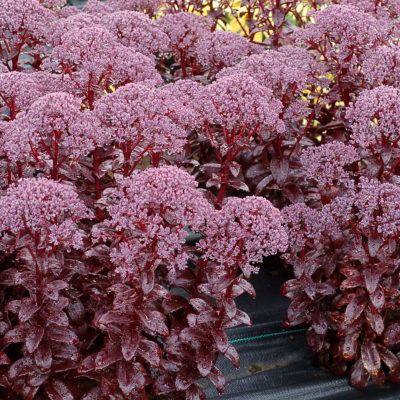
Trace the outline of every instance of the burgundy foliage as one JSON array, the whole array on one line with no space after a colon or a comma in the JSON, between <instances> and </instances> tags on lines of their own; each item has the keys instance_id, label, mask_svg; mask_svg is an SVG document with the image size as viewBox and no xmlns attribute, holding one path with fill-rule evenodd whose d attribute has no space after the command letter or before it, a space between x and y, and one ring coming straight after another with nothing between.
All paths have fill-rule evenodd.
<instances>
[{"instance_id":1,"label":"burgundy foliage","mask_svg":"<svg viewBox=\"0 0 400 400\"><path fill-rule=\"evenodd\" d=\"M293 269L294 277L283 285L282 294L291 300L283 327L306 326L308 343L323 364L337 374L349 373L351 384L364 389L369 381L400 383L400 247L400 89L399 8L396 1L378 0L249 1L237 10L232 2L157 0L89 0L81 11L58 0L0 0L0 397L8 400L205 399L198 380L207 377L221 394L226 381L215 363L221 354L239 368L239 355L229 340L227 329L243 324L252 325L248 315L236 307L235 299L244 292L256 296L250 281L266 257L280 254L281 263ZM221 30L230 20L241 26L243 35ZM310 13L301 11L307 2Z\"/></svg>"}]
</instances>

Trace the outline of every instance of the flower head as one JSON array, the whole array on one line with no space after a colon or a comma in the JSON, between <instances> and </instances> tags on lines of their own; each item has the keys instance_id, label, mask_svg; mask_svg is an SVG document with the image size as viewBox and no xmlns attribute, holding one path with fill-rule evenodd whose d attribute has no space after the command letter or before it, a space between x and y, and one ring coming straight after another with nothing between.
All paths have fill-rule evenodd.
<instances>
[{"instance_id":1,"label":"flower head","mask_svg":"<svg viewBox=\"0 0 400 400\"><path fill-rule=\"evenodd\" d=\"M204 252L203 258L216 262L219 268L232 268L238 264L247 278L253 272L257 272L258 268L253 265L257 263L261 263L264 257L285 251L287 246L287 232L283 225L283 219L279 210L272 205L269 201L261 197L249 196L243 199L235 198L229 199L220 211L216 210L208 216L206 225L202 233L204 237L198 244L198 248Z\"/></svg>"},{"instance_id":2,"label":"flower head","mask_svg":"<svg viewBox=\"0 0 400 400\"><path fill-rule=\"evenodd\" d=\"M38 83L31 74L20 72L9 72L7 73L0 73L0 107L4 107L8 109L11 119L14 119L17 113L25 110L39 97L43 94L42 89Z\"/></svg>"},{"instance_id":3,"label":"flower head","mask_svg":"<svg viewBox=\"0 0 400 400\"><path fill-rule=\"evenodd\" d=\"M159 83L161 79L155 68L155 64L153 59L124 46L117 42L117 38L110 32L100 27L94 26L82 29L76 29L66 33L61 44L54 47L47 68L54 69L58 72L68 72L84 96L91 97L90 91L94 92L94 98L99 97L111 84L116 85L129 82L139 82L149 80Z\"/></svg>"},{"instance_id":4,"label":"flower head","mask_svg":"<svg viewBox=\"0 0 400 400\"><path fill-rule=\"evenodd\" d=\"M140 144L140 149L157 149L157 151L168 151L172 153L180 152L186 142L185 117L185 108L180 101L162 88L158 89L138 84L128 84L119 88L115 92L101 98L95 105L95 114L111 139L121 143L128 141Z\"/></svg>"},{"instance_id":5,"label":"flower head","mask_svg":"<svg viewBox=\"0 0 400 400\"><path fill-rule=\"evenodd\" d=\"M282 110L282 103L278 100L274 99L272 90L260 85L252 78L243 73L241 74L234 74L220 78L211 84L203 88L193 106L201 114L201 118L211 124L217 124L222 126L229 130L235 130L239 132L240 128L246 125L248 129L259 127L265 129L282 133L285 128L279 115Z\"/></svg>"},{"instance_id":6,"label":"flower head","mask_svg":"<svg viewBox=\"0 0 400 400\"><path fill-rule=\"evenodd\" d=\"M301 161L306 170L307 177L316 181L318 186L322 188L328 188L340 184L344 184L346 187L351 186L352 181L350 179L349 173L342 168L359 160L359 155L354 147L337 141L316 147L314 146L306 148L302 153L301 157Z\"/></svg>"},{"instance_id":7,"label":"flower head","mask_svg":"<svg viewBox=\"0 0 400 400\"><path fill-rule=\"evenodd\" d=\"M13 125L6 130L3 140L4 150L10 160L17 161L19 157L23 157L32 150L38 154L56 157L53 146L55 142L58 148L57 153L64 152L71 157L77 158L89 152L102 143L101 129L95 124L96 120L88 113L81 112L81 100L67 93L51 93L41 97L34 102L27 112L19 114Z\"/></svg>"},{"instance_id":8,"label":"flower head","mask_svg":"<svg viewBox=\"0 0 400 400\"><path fill-rule=\"evenodd\" d=\"M146 55L150 55L158 51L162 51L168 47L169 41L168 36L162 32L155 22L153 21L145 14L133 11L120 11L107 15L104 19L104 23L108 30L117 37L120 43L137 51Z\"/></svg>"},{"instance_id":9,"label":"flower head","mask_svg":"<svg viewBox=\"0 0 400 400\"><path fill-rule=\"evenodd\" d=\"M400 136L400 89L387 86L382 86L369 90L365 90L359 95L354 103L347 109L346 116L351 122L352 131L351 140L352 142L364 148L374 145L391 146L395 143L397 143Z\"/></svg>"},{"instance_id":10,"label":"flower head","mask_svg":"<svg viewBox=\"0 0 400 400\"><path fill-rule=\"evenodd\" d=\"M385 85L399 87L400 85L400 46L379 46L369 51L366 55L362 67L366 79L372 86Z\"/></svg>"},{"instance_id":11,"label":"flower head","mask_svg":"<svg viewBox=\"0 0 400 400\"><path fill-rule=\"evenodd\" d=\"M108 208L111 218L111 224L119 232L124 232L124 239L118 248L113 251L112 256L114 262L119 265L118 270L122 275L128 275L137 271L138 266L143 266L149 261L154 268L163 263L169 269L185 269L188 257L183 248L188 233L187 226L195 231L199 230L204 224L206 216L210 214L210 206L197 189L197 184L194 178L186 172L176 167L170 166L157 168L149 168L133 177L123 179L111 195L110 204Z\"/></svg>"},{"instance_id":12,"label":"flower head","mask_svg":"<svg viewBox=\"0 0 400 400\"><path fill-rule=\"evenodd\" d=\"M211 31L211 26L209 21L203 16L191 13L183 12L173 14L168 14L157 21L157 23L165 34L169 37L173 52L177 52L179 48L186 51L192 48L199 39L208 35Z\"/></svg>"},{"instance_id":13,"label":"flower head","mask_svg":"<svg viewBox=\"0 0 400 400\"><path fill-rule=\"evenodd\" d=\"M355 203L357 207L360 220L359 224L365 231L375 230L379 234L385 237L396 236L400 234L400 205L399 201L400 195L400 187L387 183L380 183L379 181L362 177L360 181L358 197Z\"/></svg>"},{"instance_id":14,"label":"flower head","mask_svg":"<svg viewBox=\"0 0 400 400\"><path fill-rule=\"evenodd\" d=\"M224 67L229 67L237 63L242 59L256 51L256 47L248 42L246 40L243 36L229 31L215 31L207 34L194 44L194 52L200 64L210 68L211 67L217 68L218 70Z\"/></svg>"},{"instance_id":15,"label":"flower head","mask_svg":"<svg viewBox=\"0 0 400 400\"><path fill-rule=\"evenodd\" d=\"M80 219L91 217L91 214L84 204L78 197L77 193L69 186L44 178L25 178L19 180L18 184L14 184L7 190L6 195L0 197L0 231L10 231L16 235L27 232L32 234L39 233L48 237L50 243L57 244L61 243L66 246L70 245L76 248L82 247L82 239L78 229L77 224Z\"/></svg>"}]
</instances>

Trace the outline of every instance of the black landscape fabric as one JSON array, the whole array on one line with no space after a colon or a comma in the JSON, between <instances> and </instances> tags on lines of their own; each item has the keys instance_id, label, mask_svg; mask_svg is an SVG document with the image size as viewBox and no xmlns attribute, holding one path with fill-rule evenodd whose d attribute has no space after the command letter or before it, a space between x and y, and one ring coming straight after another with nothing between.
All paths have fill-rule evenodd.
<instances>
[{"instance_id":1,"label":"black landscape fabric","mask_svg":"<svg viewBox=\"0 0 400 400\"><path fill-rule=\"evenodd\" d=\"M253 328L243 327L231 329L229 335L240 355L241 361L241 368L236 370L228 360L222 357L218 362L218 366L226 376L227 387L225 392L221 397L208 381L203 382L208 399L235 400L317 400L321 399L332 400L400 400L400 387L388 384L380 387L371 382L365 392L349 386L348 376L338 377L319 367L317 358L306 344L305 331L297 328L290 329L291 333L282 333L281 326L289 301L279 295L280 286L286 280L291 278L289 273L272 277L265 269L261 269L259 274L253 276L252 281L257 293L257 299L252 299L249 295L244 295L238 298L238 308L248 313L253 320Z\"/></svg>"}]
</instances>

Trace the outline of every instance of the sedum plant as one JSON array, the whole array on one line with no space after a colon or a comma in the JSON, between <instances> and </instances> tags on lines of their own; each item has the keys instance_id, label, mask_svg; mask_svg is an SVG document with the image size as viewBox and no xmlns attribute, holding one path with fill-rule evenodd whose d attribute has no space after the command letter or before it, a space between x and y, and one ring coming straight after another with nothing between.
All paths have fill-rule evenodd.
<instances>
[{"instance_id":1,"label":"sedum plant","mask_svg":"<svg viewBox=\"0 0 400 400\"><path fill-rule=\"evenodd\" d=\"M283 327L306 326L308 343L322 364L337 374L350 374L350 384L364 389L369 381L400 383L399 258L400 213L399 206L399 7L395 1L304 0L237 3L157 0L89 0L81 10L57 0L0 1L0 397L8 400L205 399L198 380L208 378L222 394L226 381L215 363L221 354L239 368L239 356L229 339L229 328L251 323L248 315L236 307L235 299L245 292L256 295L250 279L270 255L292 270L294 277L283 285L281 292L291 300Z\"/></svg>"}]
</instances>

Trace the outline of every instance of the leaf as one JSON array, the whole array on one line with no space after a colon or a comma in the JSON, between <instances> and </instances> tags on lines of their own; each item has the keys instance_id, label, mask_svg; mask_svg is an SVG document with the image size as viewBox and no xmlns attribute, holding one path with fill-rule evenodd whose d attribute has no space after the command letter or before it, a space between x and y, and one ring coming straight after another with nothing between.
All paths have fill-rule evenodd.
<instances>
[{"instance_id":1,"label":"leaf","mask_svg":"<svg viewBox=\"0 0 400 400\"><path fill-rule=\"evenodd\" d=\"M21 358L16 361L9 367L8 372L8 378L11 380L27 375L32 371L33 367L33 363L31 358Z\"/></svg>"},{"instance_id":2,"label":"leaf","mask_svg":"<svg viewBox=\"0 0 400 400\"><path fill-rule=\"evenodd\" d=\"M196 385L192 385L187 391L186 396L186 400L206 400L206 396L204 392L198 387Z\"/></svg>"},{"instance_id":3,"label":"leaf","mask_svg":"<svg viewBox=\"0 0 400 400\"><path fill-rule=\"evenodd\" d=\"M213 354L211 350L202 346L197 349L196 354L196 358L197 368L200 373L202 377L206 377L210 372L212 367L213 367Z\"/></svg>"},{"instance_id":4,"label":"leaf","mask_svg":"<svg viewBox=\"0 0 400 400\"><path fill-rule=\"evenodd\" d=\"M0 351L0 365L10 365L10 360L6 354Z\"/></svg>"},{"instance_id":5,"label":"leaf","mask_svg":"<svg viewBox=\"0 0 400 400\"><path fill-rule=\"evenodd\" d=\"M141 276L141 287L144 294L148 294L153 290L155 281L155 273L152 269L148 268L146 268L142 271Z\"/></svg>"},{"instance_id":6,"label":"leaf","mask_svg":"<svg viewBox=\"0 0 400 400\"><path fill-rule=\"evenodd\" d=\"M54 379L53 378L47 386L46 384L45 390L50 400L74 400L73 396L66 385L62 382L58 380Z\"/></svg>"},{"instance_id":7,"label":"leaf","mask_svg":"<svg viewBox=\"0 0 400 400\"><path fill-rule=\"evenodd\" d=\"M189 300L190 305L199 313L203 312L208 311L210 310L210 306L204 299L198 298L193 298Z\"/></svg>"},{"instance_id":8,"label":"leaf","mask_svg":"<svg viewBox=\"0 0 400 400\"><path fill-rule=\"evenodd\" d=\"M392 373L396 373L400 371L400 361L397 356L384 346L380 345L381 344L376 344L381 360L387 365Z\"/></svg>"},{"instance_id":9,"label":"leaf","mask_svg":"<svg viewBox=\"0 0 400 400\"><path fill-rule=\"evenodd\" d=\"M325 335L326 332L328 328L328 323L323 312L319 311L316 311L311 314L311 323L312 327L317 334L321 335Z\"/></svg>"},{"instance_id":10,"label":"leaf","mask_svg":"<svg viewBox=\"0 0 400 400\"><path fill-rule=\"evenodd\" d=\"M48 297L53 300L57 300L59 296L59 291L64 289L68 287L68 283L64 281L60 280L56 280L51 282L50 282L45 286L44 290L44 294Z\"/></svg>"},{"instance_id":11,"label":"leaf","mask_svg":"<svg viewBox=\"0 0 400 400\"><path fill-rule=\"evenodd\" d=\"M380 369L381 365L380 358L376 345L371 340L361 345L361 355L364 367L367 372L372 375L377 375Z\"/></svg>"},{"instance_id":12,"label":"leaf","mask_svg":"<svg viewBox=\"0 0 400 400\"><path fill-rule=\"evenodd\" d=\"M15 328L11 330L6 333L2 340L5 344L22 342L25 340L28 329L26 324L20 324L15 327Z\"/></svg>"},{"instance_id":13,"label":"leaf","mask_svg":"<svg viewBox=\"0 0 400 400\"><path fill-rule=\"evenodd\" d=\"M283 283L280 290L280 295L288 298L292 300L299 291L301 290L302 286L301 281L300 283L298 279L292 279Z\"/></svg>"},{"instance_id":14,"label":"leaf","mask_svg":"<svg viewBox=\"0 0 400 400\"><path fill-rule=\"evenodd\" d=\"M346 308L345 315L345 319L344 321L346 325L350 325L356 321L360 316L363 312L366 305L366 301L365 297L359 297L357 296L352 299Z\"/></svg>"},{"instance_id":15,"label":"leaf","mask_svg":"<svg viewBox=\"0 0 400 400\"><path fill-rule=\"evenodd\" d=\"M243 277L242 277L237 281L237 285L241 287L242 289L248 293L254 298L256 297L256 292L253 286L248 280Z\"/></svg>"},{"instance_id":16,"label":"leaf","mask_svg":"<svg viewBox=\"0 0 400 400\"><path fill-rule=\"evenodd\" d=\"M268 175L259 182L256 187L255 191L255 195L259 195L273 180L274 179L272 175Z\"/></svg>"},{"instance_id":17,"label":"leaf","mask_svg":"<svg viewBox=\"0 0 400 400\"><path fill-rule=\"evenodd\" d=\"M316 353L320 352L323 348L325 335L319 335L314 331L312 327L307 330L306 336L306 340L309 347L311 347L313 352Z\"/></svg>"},{"instance_id":18,"label":"leaf","mask_svg":"<svg viewBox=\"0 0 400 400\"><path fill-rule=\"evenodd\" d=\"M342 348L342 352L343 356L346 361L351 361L355 358L357 351L358 346L358 342L357 340L359 336L358 332L353 334L345 336L344 342Z\"/></svg>"},{"instance_id":19,"label":"leaf","mask_svg":"<svg viewBox=\"0 0 400 400\"><path fill-rule=\"evenodd\" d=\"M371 257L375 257L377 254L379 250L382 245L383 241L381 236L377 236L375 237L369 237L368 240L368 250Z\"/></svg>"},{"instance_id":20,"label":"leaf","mask_svg":"<svg viewBox=\"0 0 400 400\"><path fill-rule=\"evenodd\" d=\"M238 190L241 190L246 192L250 192L250 190L249 188L243 181L239 180L229 180L228 183L229 186L234 188Z\"/></svg>"},{"instance_id":21,"label":"leaf","mask_svg":"<svg viewBox=\"0 0 400 400\"><path fill-rule=\"evenodd\" d=\"M370 299L377 311L382 311L383 308L385 304L385 296L383 288L379 284L374 293L370 294Z\"/></svg>"},{"instance_id":22,"label":"leaf","mask_svg":"<svg viewBox=\"0 0 400 400\"><path fill-rule=\"evenodd\" d=\"M45 372L49 370L50 370L52 363L52 351L50 346L46 341L42 341L37 349L34 354L34 359L35 363L41 372Z\"/></svg>"},{"instance_id":23,"label":"leaf","mask_svg":"<svg viewBox=\"0 0 400 400\"><path fill-rule=\"evenodd\" d=\"M52 340L63 343L70 344L75 344L75 345L79 344L79 339L76 334L72 331L65 327L54 325L49 325L47 329L47 336L51 338Z\"/></svg>"},{"instance_id":24,"label":"leaf","mask_svg":"<svg viewBox=\"0 0 400 400\"><path fill-rule=\"evenodd\" d=\"M385 329L384 334L384 344L388 347L393 347L397 346L400 342L400 322L393 322Z\"/></svg>"},{"instance_id":25,"label":"leaf","mask_svg":"<svg viewBox=\"0 0 400 400\"><path fill-rule=\"evenodd\" d=\"M225 331L221 330L213 330L212 332L217 348L221 353L225 353L227 350L229 343L228 337Z\"/></svg>"},{"instance_id":26,"label":"leaf","mask_svg":"<svg viewBox=\"0 0 400 400\"><path fill-rule=\"evenodd\" d=\"M105 368L109 366L122 359L122 355L119 348L116 343L109 341L103 349L97 355L95 361L95 370L97 371Z\"/></svg>"},{"instance_id":27,"label":"leaf","mask_svg":"<svg viewBox=\"0 0 400 400\"><path fill-rule=\"evenodd\" d=\"M267 168L262 164L260 163L252 165L250 168L249 168L246 170L245 175L247 179L251 179L264 175L268 172Z\"/></svg>"},{"instance_id":28,"label":"leaf","mask_svg":"<svg viewBox=\"0 0 400 400\"><path fill-rule=\"evenodd\" d=\"M298 184L292 183L285 185L282 189L282 194L292 203L303 203L304 201L304 196L302 191Z\"/></svg>"},{"instance_id":29,"label":"leaf","mask_svg":"<svg viewBox=\"0 0 400 400\"><path fill-rule=\"evenodd\" d=\"M40 326L34 325L35 326L31 326L27 333L25 342L27 351L31 354L32 353L37 349L43 337L45 330L44 325Z\"/></svg>"},{"instance_id":30,"label":"leaf","mask_svg":"<svg viewBox=\"0 0 400 400\"><path fill-rule=\"evenodd\" d=\"M228 165L229 169L233 177L237 178L239 175L241 170L241 166L236 161L232 161L228 163Z\"/></svg>"},{"instance_id":31,"label":"leaf","mask_svg":"<svg viewBox=\"0 0 400 400\"><path fill-rule=\"evenodd\" d=\"M229 319L233 318L236 314L237 312L237 308L234 300L229 298L225 298L222 300L222 304L224 308L226 314Z\"/></svg>"},{"instance_id":32,"label":"leaf","mask_svg":"<svg viewBox=\"0 0 400 400\"><path fill-rule=\"evenodd\" d=\"M195 381L198 378L198 374L192 368L188 367L185 367L181 369L181 370L178 374L175 381L175 385L177 390L183 391L189 388Z\"/></svg>"},{"instance_id":33,"label":"leaf","mask_svg":"<svg viewBox=\"0 0 400 400\"><path fill-rule=\"evenodd\" d=\"M273 157L270 163L270 167L272 175L278 186L282 186L282 185L285 181L288 175L289 171L289 163L287 159L282 157L283 158Z\"/></svg>"},{"instance_id":34,"label":"leaf","mask_svg":"<svg viewBox=\"0 0 400 400\"><path fill-rule=\"evenodd\" d=\"M101 400L103 397L103 395L100 387L95 387L93 388L80 399L82 400Z\"/></svg>"},{"instance_id":35,"label":"leaf","mask_svg":"<svg viewBox=\"0 0 400 400\"><path fill-rule=\"evenodd\" d=\"M130 364L123 362L119 362L117 368L117 378L119 386L122 392L127 396L136 388L143 389L146 383L144 372L144 369L142 365L138 363Z\"/></svg>"},{"instance_id":36,"label":"leaf","mask_svg":"<svg viewBox=\"0 0 400 400\"><path fill-rule=\"evenodd\" d=\"M137 314L144 326L149 330L164 336L168 335L169 331L165 323L165 315L158 311L149 310L145 310L141 312L137 310Z\"/></svg>"},{"instance_id":37,"label":"leaf","mask_svg":"<svg viewBox=\"0 0 400 400\"><path fill-rule=\"evenodd\" d=\"M142 340L139 345L138 350L138 355L151 365L158 367L160 362L160 358L162 354L162 352L158 344L152 341L148 340Z\"/></svg>"},{"instance_id":38,"label":"leaf","mask_svg":"<svg viewBox=\"0 0 400 400\"><path fill-rule=\"evenodd\" d=\"M368 305L365 310L364 313L367 320L372 329L380 336L383 333L384 329L384 322L382 317L376 310L372 305Z\"/></svg>"},{"instance_id":39,"label":"leaf","mask_svg":"<svg viewBox=\"0 0 400 400\"><path fill-rule=\"evenodd\" d=\"M382 275L386 270L387 269L386 267L382 268L382 266L378 265L373 265L371 266L366 266L363 270L362 272L364 277L365 283L365 285L369 294L371 294L375 292L378 286L379 281Z\"/></svg>"},{"instance_id":40,"label":"leaf","mask_svg":"<svg viewBox=\"0 0 400 400\"><path fill-rule=\"evenodd\" d=\"M240 357L234 346L231 344L229 344L225 352L224 351L224 356L230 360L236 369L240 367Z\"/></svg>"},{"instance_id":41,"label":"leaf","mask_svg":"<svg viewBox=\"0 0 400 400\"><path fill-rule=\"evenodd\" d=\"M128 327L124 329L121 339L121 348L123 356L126 361L130 361L134 356L138 347L139 343L139 335L137 331L132 327Z\"/></svg>"},{"instance_id":42,"label":"leaf","mask_svg":"<svg viewBox=\"0 0 400 400\"><path fill-rule=\"evenodd\" d=\"M350 382L353 387L357 387L364 390L367 386L370 375L365 369L363 365L362 359L358 359L354 365L352 369L350 380Z\"/></svg>"},{"instance_id":43,"label":"leaf","mask_svg":"<svg viewBox=\"0 0 400 400\"><path fill-rule=\"evenodd\" d=\"M219 393L221 394L225 391L226 385L225 379L222 373L219 369L214 366L211 371L208 377L213 384L216 388Z\"/></svg>"}]
</instances>

